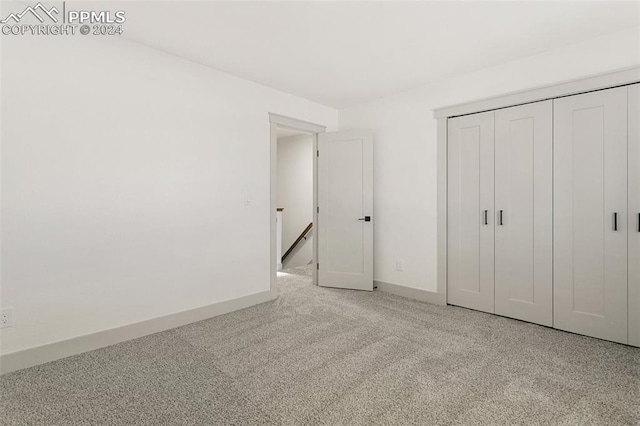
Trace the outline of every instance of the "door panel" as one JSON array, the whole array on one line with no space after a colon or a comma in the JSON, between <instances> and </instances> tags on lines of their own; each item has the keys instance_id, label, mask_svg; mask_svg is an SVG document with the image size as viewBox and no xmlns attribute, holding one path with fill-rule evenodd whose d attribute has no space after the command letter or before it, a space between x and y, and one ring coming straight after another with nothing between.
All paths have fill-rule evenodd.
<instances>
[{"instance_id":1,"label":"door panel","mask_svg":"<svg viewBox=\"0 0 640 426\"><path fill-rule=\"evenodd\" d=\"M623 87L554 100L554 327L578 333L623 343L627 343L627 236L625 215L627 211L627 88ZM617 232L614 228L614 214L617 214Z\"/></svg>"},{"instance_id":2,"label":"door panel","mask_svg":"<svg viewBox=\"0 0 640 426\"><path fill-rule=\"evenodd\" d=\"M495 111L495 208L498 213L502 212L502 222L498 221L495 228L495 309L497 314L550 326L553 322L552 301L553 262L552 241L553 162L552 100Z\"/></svg>"},{"instance_id":3,"label":"door panel","mask_svg":"<svg viewBox=\"0 0 640 426\"><path fill-rule=\"evenodd\" d=\"M319 204L318 223L319 285L324 286L373 291L373 221L359 220L367 216L371 218L373 210L373 140L371 132L359 131L333 133L320 133L318 141L319 150L318 165L318 190Z\"/></svg>"},{"instance_id":4,"label":"door panel","mask_svg":"<svg viewBox=\"0 0 640 426\"><path fill-rule=\"evenodd\" d=\"M492 313L494 312L494 216L494 112L489 112L448 119L448 274L447 303Z\"/></svg>"},{"instance_id":5,"label":"door panel","mask_svg":"<svg viewBox=\"0 0 640 426\"><path fill-rule=\"evenodd\" d=\"M629 87L628 92L628 156L628 171L629 175L628 184L629 191L628 196L629 209L628 214L628 253L629 269L628 290L629 328L628 332L629 344L640 347L640 84L636 84Z\"/></svg>"}]
</instances>

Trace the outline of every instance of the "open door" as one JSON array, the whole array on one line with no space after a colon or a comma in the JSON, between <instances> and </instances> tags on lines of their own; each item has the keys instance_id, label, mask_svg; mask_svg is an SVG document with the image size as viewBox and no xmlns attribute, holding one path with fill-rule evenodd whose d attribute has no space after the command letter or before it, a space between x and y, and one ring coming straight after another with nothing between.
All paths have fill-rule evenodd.
<instances>
[{"instance_id":1,"label":"open door","mask_svg":"<svg viewBox=\"0 0 640 426\"><path fill-rule=\"evenodd\" d=\"M334 133L319 133L318 138L318 267L319 277L318 282L320 286L372 291L373 287L373 134L368 131L346 131Z\"/></svg>"}]
</instances>

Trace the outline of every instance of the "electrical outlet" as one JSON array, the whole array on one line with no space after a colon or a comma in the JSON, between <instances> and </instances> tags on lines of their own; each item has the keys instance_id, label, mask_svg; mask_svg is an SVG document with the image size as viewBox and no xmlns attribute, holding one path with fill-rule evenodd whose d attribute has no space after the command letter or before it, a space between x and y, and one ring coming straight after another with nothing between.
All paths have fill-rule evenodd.
<instances>
[{"instance_id":1,"label":"electrical outlet","mask_svg":"<svg viewBox=\"0 0 640 426\"><path fill-rule=\"evenodd\" d=\"M396 265L396 270L400 272L404 272L405 265L405 261L403 260L397 260Z\"/></svg>"},{"instance_id":2,"label":"electrical outlet","mask_svg":"<svg viewBox=\"0 0 640 426\"><path fill-rule=\"evenodd\" d=\"M4 308L0 310L0 328L5 328L12 327L13 325L13 308Z\"/></svg>"}]
</instances>

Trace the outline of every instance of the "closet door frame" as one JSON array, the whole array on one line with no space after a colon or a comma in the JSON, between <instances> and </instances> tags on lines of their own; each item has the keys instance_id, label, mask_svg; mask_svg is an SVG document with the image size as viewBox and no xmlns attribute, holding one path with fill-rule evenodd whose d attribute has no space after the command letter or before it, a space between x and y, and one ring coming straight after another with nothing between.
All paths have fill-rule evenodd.
<instances>
[{"instance_id":1,"label":"closet door frame","mask_svg":"<svg viewBox=\"0 0 640 426\"><path fill-rule=\"evenodd\" d=\"M446 304L447 294L447 255L448 249L447 228L448 202L447 193L448 189L447 122L449 118L479 112L492 110L592 91L633 84L640 83L640 66L626 68L561 82L540 87L536 87L516 92L502 94L497 96L454 105L446 106L435 109L433 115L437 122L437 245L437 294L426 292L433 296L429 298L439 304Z\"/></svg>"}]
</instances>

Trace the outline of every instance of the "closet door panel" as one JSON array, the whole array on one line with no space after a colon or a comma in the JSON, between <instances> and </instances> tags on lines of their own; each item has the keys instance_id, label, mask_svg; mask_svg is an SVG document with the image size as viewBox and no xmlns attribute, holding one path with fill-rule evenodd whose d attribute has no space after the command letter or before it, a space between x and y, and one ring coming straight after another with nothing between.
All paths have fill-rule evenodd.
<instances>
[{"instance_id":1,"label":"closet door panel","mask_svg":"<svg viewBox=\"0 0 640 426\"><path fill-rule=\"evenodd\" d=\"M628 293L628 328L629 344L640 347L640 83L628 87L628 171L629 175L628 184L629 191L628 196L629 209L628 214L628 256L629 266Z\"/></svg>"},{"instance_id":2,"label":"closet door panel","mask_svg":"<svg viewBox=\"0 0 640 426\"><path fill-rule=\"evenodd\" d=\"M495 309L497 314L550 326L553 322L552 302L553 294L552 282L553 266L552 237L553 167L552 100L498 110L495 116L495 208L498 216L495 231Z\"/></svg>"},{"instance_id":3,"label":"closet door panel","mask_svg":"<svg viewBox=\"0 0 640 426\"><path fill-rule=\"evenodd\" d=\"M627 193L627 87L622 87L558 99L554 101L554 327L578 333L623 343L627 343L627 233L626 229Z\"/></svg>"},{"instance_id":4,"label":"closet door panel","mask_svg":"<svg viewBox=\"0 0 640 426\"><path fill-rule=\"evenodd\" d=\"M451 304L492 313L494 312L494 231L492 218L494 197L494 112L490 112L448 119L448 279L447 301ZM485 225L485 209L488 223Z\"/></svg>"}]
</instances>

